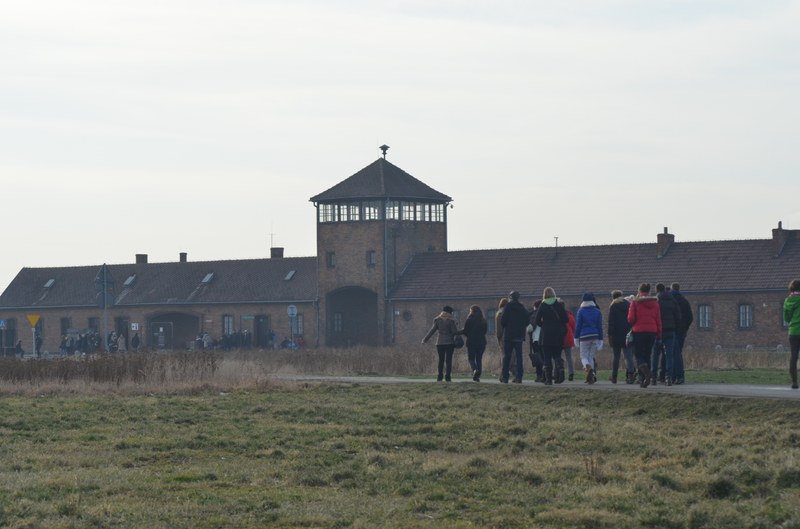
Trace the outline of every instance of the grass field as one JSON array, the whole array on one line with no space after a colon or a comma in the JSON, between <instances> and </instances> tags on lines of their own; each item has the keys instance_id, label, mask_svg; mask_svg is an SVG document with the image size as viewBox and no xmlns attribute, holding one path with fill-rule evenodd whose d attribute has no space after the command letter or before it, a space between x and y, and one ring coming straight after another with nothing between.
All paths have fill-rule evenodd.
<instances>
[{"instance_id":1,"label":"grass field","mask_svg":"<svg viewBox=\"0 0 800 529\"><path fill-rule=\"evenodd\" d=\"M420 384L381 386L264 383L247 391L189 390L134 395L125 393L12 395L0 396L0 528L206 528L265 527L288 528L534 527L551 528L800 528L800 409L791 402L700 398L664 394L580 391L554 387L545 392L526 387L479 384Z\"/></svg>"}]
</instances>

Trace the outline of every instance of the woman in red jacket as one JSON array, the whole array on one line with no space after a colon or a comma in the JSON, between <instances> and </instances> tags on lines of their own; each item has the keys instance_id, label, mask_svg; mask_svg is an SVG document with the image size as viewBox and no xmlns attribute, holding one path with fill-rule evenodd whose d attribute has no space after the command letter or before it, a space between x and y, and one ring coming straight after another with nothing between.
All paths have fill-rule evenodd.
<instances>
[{"instance_id":1,"label":"woman in red jacket","mask_svg":"<svg viewBox=\"0 0 800 529\"><path fill-rule=\"evenodd\" d=\"M662 327L660 307L657 298L650 296L650 284L642 283L638 290L638 294L631 303L628 313L628 321L631 325L634 342L635 355L641 377L640 387L646 388L650 384L651 378L651 371L649 367L650 355L656 340L660 340L662 335Z\"/></svg>"}]
</instances>

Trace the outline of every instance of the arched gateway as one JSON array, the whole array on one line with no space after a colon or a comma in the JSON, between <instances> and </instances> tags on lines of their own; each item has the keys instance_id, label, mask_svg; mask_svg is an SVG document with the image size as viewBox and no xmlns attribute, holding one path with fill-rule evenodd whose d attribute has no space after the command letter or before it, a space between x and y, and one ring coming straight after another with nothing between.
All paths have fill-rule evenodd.
<instances>
[{"instance_id":1,"label":"arched gateway","mask_svg":"<svg viewBox=\"0 0 800 529\"><path fill-rule=\"evenodd\" d=\"M375 292L359 287L344 287L327 294L328 323L327 336L327 343L332 346L375 345L380 344L379 337L381 326L378 316L378 296Z\"/></svg>"}]
</instances>

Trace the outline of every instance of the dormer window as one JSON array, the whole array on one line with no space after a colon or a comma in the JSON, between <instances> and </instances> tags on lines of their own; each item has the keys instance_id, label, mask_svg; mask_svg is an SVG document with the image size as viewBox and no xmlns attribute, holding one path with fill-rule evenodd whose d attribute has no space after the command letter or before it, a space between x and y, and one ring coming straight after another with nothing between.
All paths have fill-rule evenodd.
<instances>
[{"instance_id":1,"label":"dormer window","mask_svg":"<svg viewBox=\"0 0 800 529\"><path fill-rule=\"evenodd\" d=\"M215 276L216 275L212 272L211 272L207 274L206 275L201 282L203 284L207 284L211 282Z\"/></svg>"},{"instance_id":2,"label":"dormer window","mask_svg":"<svg viewBox=\"0 0 800 529\"><path fill-rule=\"evenodd\" d=\"M54 285L55 281L56 280L51 278L44 284L43 288L48 289L49 289Z\"/></svg>"}]
</instances>

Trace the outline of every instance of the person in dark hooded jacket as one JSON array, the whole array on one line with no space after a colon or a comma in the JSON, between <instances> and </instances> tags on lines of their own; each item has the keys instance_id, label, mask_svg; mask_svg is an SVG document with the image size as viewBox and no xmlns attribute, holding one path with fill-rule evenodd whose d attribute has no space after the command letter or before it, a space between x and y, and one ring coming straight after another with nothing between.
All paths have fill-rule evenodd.
<instances>
[{"instance_id":1,"label":"person in dark hooded jacket","mask_svg":"<svg viewBox=\"0 0 800 529\"><path fill-rule=\"evenodd\" d=\"M628 333L632 330L627 318L630 303L623 295L622 291L618 290L611 291L612 299L608 314L608 339L613 353L611 383L616 384L617 382L621 354L624 353L626 365L626 383L631 385L634 381L635 375L635 365L631 348L626 342Z\"/></svg>"},{"instance_id":2,"label":"person in dark hooded jacket","mask_svg":"<svg viewBox=\"0 0 800 529\"><path fill-rule=\"evenodd\" d=\"M681 319L680 309L677 302L664 284L658 283L656 287L657 297L660 309L662 325L662 335L660 343L654 347L651 364L653 371L653 385L656 385L656 373L660 365L659 355L663 354L664 366L658 374L658 380L671 386L675 378L674 373L674 358L673 354L677 329L680 325Z\"/></svg>"},{"instance_id":3,"label":"person in dark hooded jacket","mask_svg":"<svg viewBox=\"0 0 800 529\"><path fill-rule=\"evenodd\" d=\"M513 353L516 363L516 371L513 382L521 384L523 375L522 348L526 335L526 331L530 317L528 310L519 302L520 292L512 291L509 296L510 300L504 309L500 322L502 327L503 341L503 358L500 382L504 383L508 382L511 357Z\"/></svg>"},{"instance_id":4,"label":"person in dark hooded jacket","mask_svg":"<svg viewBox=\"0 0 800 529\"><path fill-rule=\"evenodd\" d=\"M534 325L540 328L539 340L544 356L544 366L545 384L550 386L554 382L559 383L564 381L565 377L563 360L561 354L563 347L568 319L563 303L558 302L555 291L552 287L546 287L543 292L543 299L535 318Z\"/></svg>"}]
</instances>

